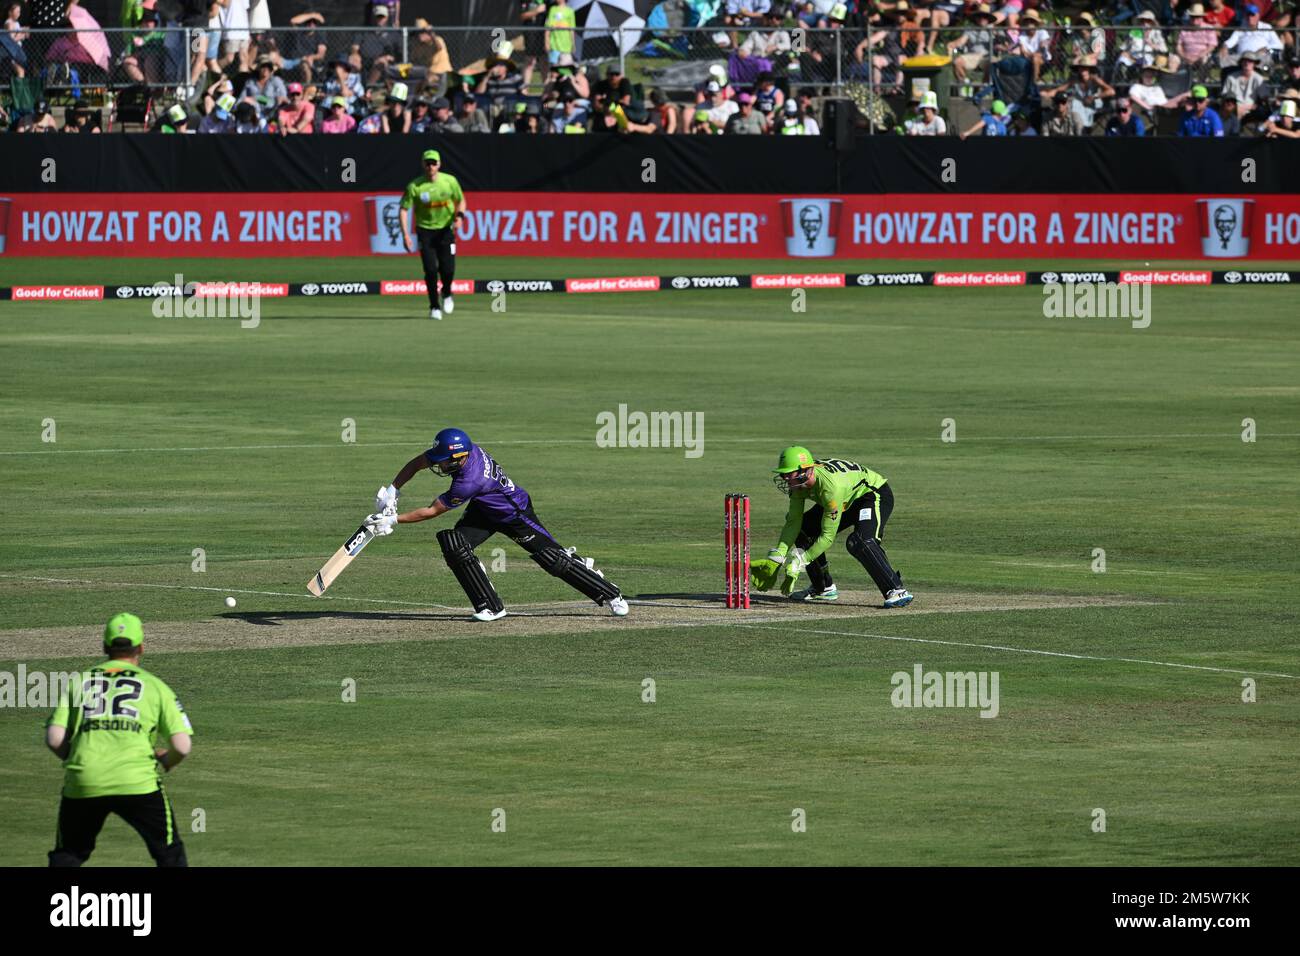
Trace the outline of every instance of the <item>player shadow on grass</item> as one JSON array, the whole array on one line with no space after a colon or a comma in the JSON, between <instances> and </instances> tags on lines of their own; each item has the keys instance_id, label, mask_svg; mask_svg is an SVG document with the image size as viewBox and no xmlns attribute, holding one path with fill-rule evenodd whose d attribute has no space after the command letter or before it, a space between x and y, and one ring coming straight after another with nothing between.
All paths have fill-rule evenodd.
<instances>
[{"instance_id":1,"label":"player shadow on grass","mask_svg":"<svg viewBox=\"0 0 1300 956\"><path fill-rule=\"evenodd\" d=\"M399 621L432 622L457 622L482 626L470 616L469 611L447 611L423 613L407 612L378 612L332 611L246 612L224 613L217 616L225 619L236 620L259 626L280 626L282 622L308 620ZM519 617L589 617L592 615L570 612L549 612L542 614L520 612L510 616Z\"/></svg>"},{"instance_id":2,"label":"player shadow on grass","mask_svg":"<svg viewBox=\"0 0 1300 956\"><path fill-rule=\"evenodd\" d=\"M719 605L725 605L725 595L717 593L663 592L661 593L641 593L634 595L628 595L630 600L637 601L656 602L678 600L686 600ZM798 603L778 594L751 593L751 604L777 605Z\"/></svg>"}]
</instances>

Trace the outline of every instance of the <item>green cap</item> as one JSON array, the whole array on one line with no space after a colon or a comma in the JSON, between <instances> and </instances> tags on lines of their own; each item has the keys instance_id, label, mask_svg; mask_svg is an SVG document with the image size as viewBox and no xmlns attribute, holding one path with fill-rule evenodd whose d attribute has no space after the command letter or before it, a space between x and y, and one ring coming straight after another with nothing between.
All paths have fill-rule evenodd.
<instances>
[{"instance_id":1,"label":"green cap","mask_svg":"<svg viewBox=\"0 0 1300 956\"><path fill-rule=\"evenodd\" d=\"M805 469L814 465L814 460L810 452L802 446L790 446L783 450L780 455L777 467L773 470L773 474L785 474Z\"/></svg>"},{"instance_id":2,"label":"green cap","mask_svg":"<svg viewBox=\"0 0 1300 956\"><path fill-rule=\"evenodd\" d=\"M1191 90L1191 97L1194 99L1208 99L1208 89L1203 85L1194 85Z\"/></svg>"},{"instance_id":3,"label":"green cap","mask_svg":"<svg viewBox=\"0 0 1300 956\"><path fill-rule=\"evenodd\" d=\"M440 163L440 154L438 150L432 149L428 149L422 153L422 161L426 162L431 161Z\"/></svg>"},{"instance_id":4,"label":"green cap","mask_svg":"<svg viewBox=\"0 0 1300 956\"><path fill-rule=\"evenodd\" d=\"M143 627L140 618L133 614L124 612L115 615L108 620L104 633L104 645L109 648L116 640L128 639L133 647L138 647L143 641Z\"/></svg>"},{"instance_id":5,"label":"green cap","mask_svg":"<svg viewBox=\"0 0 1300 956\"><path fill-rule=\"evenodd\" d=\"M1007 111L1007 106L1002 100L994 100L991 107L991 112L995 115L999 116L1006 115Z\"/></svg>"}]
</instances>

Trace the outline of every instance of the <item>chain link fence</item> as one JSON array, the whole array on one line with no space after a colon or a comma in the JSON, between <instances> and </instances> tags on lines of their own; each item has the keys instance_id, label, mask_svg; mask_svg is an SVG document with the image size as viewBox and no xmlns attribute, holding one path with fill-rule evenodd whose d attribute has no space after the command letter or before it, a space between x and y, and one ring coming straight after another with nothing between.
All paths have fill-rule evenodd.
<instances>
[{"instance_id":1,"label":"chain link fence","mask_svg":"<svg viewBox=\"0 0 1300 956\"><path fill-rule=\"evenodd\" d=\"M396 83L405 84L407 99L448 97L453 109L470 96L496 120L532 103L545 118L561 106L565 92L587 106L612 67L628 83L633 117L676 106L685 132L694 113L708 111L713 102L709 81L719 81L723 101L749 91L763 114L804 93L803 108L816 112L827 99L849 100L852 124L869 133L900 131L915 117L920 97L931 92L950 132L961 132L997 99L1039 124L1056 91L1065 93L1081 134L1098 133L1117 99L1136 85L1135 108L1148 114L1148 126L1163 133L1176 108L1195 85L1204 85L1216 106L1224 93L1248 99L1250 115L1276 107L1288 90L1300 87L1300 71L1286 64L1297 49L1296 26L1273 32L1266 42L1206 26L1161 28L1141 20L1122 25L1062 24L1013 28L992 25L988 19L932 26L905 18L878 29L789 27L767 22L748 27L692 27L549 30L543 27L328 27L312 24L259 31L187 31L180 29L25 30L19 39L0 33L0 99L12 121L44 101L52 107L108 109L123 95L152 104L152 116L172 102L206 112L223 78L237 99L247 94L267 116L274 113L281 84L301 82L309 99L343 94L357 115L381 105ZM1246 51L1260 60L1252 67L1240 62Z\"/></svg>"}]
</instances>

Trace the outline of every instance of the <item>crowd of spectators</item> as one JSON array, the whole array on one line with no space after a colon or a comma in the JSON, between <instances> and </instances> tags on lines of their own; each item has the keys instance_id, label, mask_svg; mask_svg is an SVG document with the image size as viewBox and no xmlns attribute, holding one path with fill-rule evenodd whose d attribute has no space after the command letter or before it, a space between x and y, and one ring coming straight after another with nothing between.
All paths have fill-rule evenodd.
<instances>
[{"instance_id":1,"label":"crowd of spectators","mask_svg":"<svg viewBox=\"0 0 1300 956\"><path fill-rule=\"evenodd\" d=\"M820 98L856 87L897 106L874 127L912 135L1141 136L1161 125L1188 136L1259 135L1296 138L1300 86L1293 0L1207 0L1120 0L1092 9L1054 7L1050 0L823 0L663 0L653 8L637 49L587 48L572 0L519 0L515 27L531 27L523 43L499 42L467 63L425 18L401 23L399 2L356 2L366 30L328 30L324 13L308 10L280 20L271 7L284 0L122 0L120 50L85 46L82 30L34 50L30 29L84 27L77 0L35 0L8 5L0 46L0 84L17 91L35 75L46 87L82 83L132 84L149 92L155 132L306 134L445 133L732 135L817 135ZM60 125L42 97L25 108L16 94L5 100L18 131L99 132L96 111L69 107ZM657 83L654 58L696 61L699 71L686 87ZM936 85L910 83L917 65L928 68ZM954 103L976 104L956 122ZM1009 94L999 79L1019 74Z\"/></svg>"}]
</instances>

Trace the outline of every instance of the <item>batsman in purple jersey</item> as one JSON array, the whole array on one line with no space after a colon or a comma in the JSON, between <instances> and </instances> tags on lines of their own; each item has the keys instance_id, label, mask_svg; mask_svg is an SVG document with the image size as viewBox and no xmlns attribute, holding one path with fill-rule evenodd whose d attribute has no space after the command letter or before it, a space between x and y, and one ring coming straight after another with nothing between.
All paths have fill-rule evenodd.
<instances>
[{"instance_id":1,"label":"batsman in purple jersey","mask_svg":"<svg viewBox=\"0 0 1300 956\"><path fill-rule=\"evenodd\" d=\"M527 551L531 558L550 574L561 579L597 603L607 604L615 617L628 614L628 604L617 587L594 568L594 563L561 546L536 516L529 494L512 480L483 448L474 445L464 432L450 428L439 432L430 449L406 463L390 485L381 488L376 498L376 512L366 522L376 534L388 535L396 524L424 521L461 507L465 510L454 528L439 531L437 537L444 559L474 605L474 618L487 622L505 616L505 607L473 550L498 531L508 536ZM400 488L424 468L452 477L451 486L428 506L399 514L395 510Z\"/></svg>"}]
</instances>

